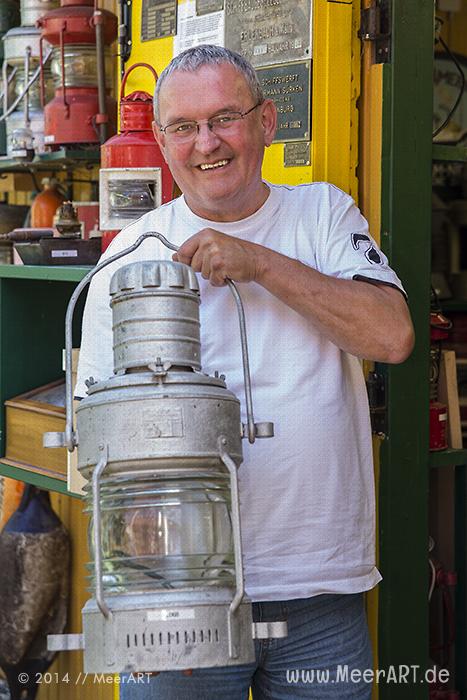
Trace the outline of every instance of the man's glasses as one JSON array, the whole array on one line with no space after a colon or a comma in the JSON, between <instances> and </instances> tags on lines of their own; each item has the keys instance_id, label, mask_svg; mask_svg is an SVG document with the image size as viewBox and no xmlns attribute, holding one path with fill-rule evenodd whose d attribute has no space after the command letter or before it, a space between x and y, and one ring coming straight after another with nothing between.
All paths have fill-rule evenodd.
<instances>
[{"instance_id":1,"label":"man's glasses","mask_svg":"<svg viewBox=\"0 0 467 700\"><path fill-rule=\"evenodd\" d=\"M236 127L246 116L263 103L259 102L246 112L240 112L230 111L219 114L206 120L194 121L180 121L169 124L164 127L160 127L160 131L173 140L179 142L187 142L195 139L199 131L201 125L206 124L213 133L221 135Z\"/></svg>"}]
</instances>

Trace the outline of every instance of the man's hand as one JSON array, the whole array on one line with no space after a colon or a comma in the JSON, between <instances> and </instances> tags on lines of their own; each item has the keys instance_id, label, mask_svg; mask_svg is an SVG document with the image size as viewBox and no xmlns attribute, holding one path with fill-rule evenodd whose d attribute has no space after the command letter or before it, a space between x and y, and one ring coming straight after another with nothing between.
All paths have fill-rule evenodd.
<instances>
[{"instance_id":1,"label":"man's hand","mask_svg":"<svg viewBox=\"0 0 467 700\"><path fill-rule=\"evenodd\" d=\"M210 228L205 228L189 238L183 244L173 256L173 260L190 265L196 272L200 272L203 278L210 281L213 286L224 286L226 278L239 282L248 282L256 280L258 276L260 253L262 246L227 235Z\"/></svg>"}]
</instances>

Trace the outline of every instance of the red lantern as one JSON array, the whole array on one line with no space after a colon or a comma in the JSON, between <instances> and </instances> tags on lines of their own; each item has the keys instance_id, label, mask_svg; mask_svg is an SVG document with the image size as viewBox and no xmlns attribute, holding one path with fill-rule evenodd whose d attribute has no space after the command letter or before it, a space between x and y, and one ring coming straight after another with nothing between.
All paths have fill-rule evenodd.
<instances>
[{"instance_id":1,"label":"red lantern","mask_svg":"<svg viewBox=\"0 0 467 700\"><path fill-rule=\"evenodd\" d=\"M117 33L117 18L113 13L95 8L93 0L61 0L61 7L46 13L36 23L42 31L40 44L41 60L41 90L44 103L44 77L42 53L43 40L53 46L51 66L56 88L55 97L44 107L45 127L45 143L52 146L70 144L103 142L107 136L106 127L115 132L116 110L116 102L110 96L105 84L105 50L110 67L111 57L106 48L115 40Z\"/></svg>"},{"instance_id":2,"label":"red lantern","mask_svg":"<svg viewBox=\"0 0 467 700\"><path fill-rule=\"evenodd\" d=\"M136 63L127 70L122 81L120 93L120 133L107 141L101 148L100 195L100 227L103 232L102 244L104 250L123 227L146 212L172 199L174 182L173 178L156 141L152 130L153 116L153 97L145 91L135 91L124 97L125 86L130 72L138 67L144 67L150 70L156 82L157 74L150 65L143 63Z\"/></svg>"}]
</instances>

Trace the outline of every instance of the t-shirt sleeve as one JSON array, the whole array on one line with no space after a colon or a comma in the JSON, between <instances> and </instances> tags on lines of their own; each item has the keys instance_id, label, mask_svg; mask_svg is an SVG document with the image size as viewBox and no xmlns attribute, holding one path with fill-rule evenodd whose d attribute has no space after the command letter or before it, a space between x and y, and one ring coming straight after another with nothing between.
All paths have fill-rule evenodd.
<instances>
[{"instance_id":1,"label":"t-shirt sleeve","mask_svg":"<svg viewBox=\"0 0 467 700\"><path fill-rule=\"evenodd\" d=\"M77 381L74 392L75 398L84 398L87 394L86 380L92 378L96 381L107 379L113 375L112 332L112 318L109 303L109 276L106 269L102 269L91 281L83 315L81 343L78 366Z\"/></svg>"},{"instance_id":2,"label":"t-shirt sleeve","mask_svg":"<svg viewBox=\"0 0 467 700\"><path fill-rule=\"evenodd\" d=\"M361 213L351 197L334 186L330 186L329 198L326 203L327 210L322 218L326 223L322 230L321 239L322 243L318 254L319 270L325 274L346 279L353 279L385 284L396 287L406 296L401 280L390 266L386 257L370 234L368 228L368 223Z\"/></svg>"}]
</instances>

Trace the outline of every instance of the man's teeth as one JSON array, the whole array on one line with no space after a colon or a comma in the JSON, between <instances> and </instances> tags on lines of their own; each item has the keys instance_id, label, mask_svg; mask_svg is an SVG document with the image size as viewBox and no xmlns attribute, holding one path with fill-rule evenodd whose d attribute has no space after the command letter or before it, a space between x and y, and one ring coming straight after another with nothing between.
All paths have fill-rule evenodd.
<instances>
[{"instance_id":1,"label":"man's teeth","mask_svg":"<svg viewBox=\"0 0 467 700\"><path fill-rule=\"evenodd\" d=\"M212 164L205 163L207 164L201 164L199 167L203 170L212 169L220 167L227 164L230 161L226 160L222 160Z\"/></svg>"}]
</instances>

